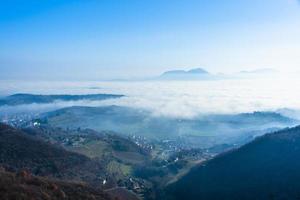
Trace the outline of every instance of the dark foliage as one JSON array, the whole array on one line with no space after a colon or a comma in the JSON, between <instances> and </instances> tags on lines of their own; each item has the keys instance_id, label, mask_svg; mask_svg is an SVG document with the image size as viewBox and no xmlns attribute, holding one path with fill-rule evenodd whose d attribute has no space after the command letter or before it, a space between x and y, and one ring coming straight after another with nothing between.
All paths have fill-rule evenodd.
<instances>
[{"instance_id":1,"label":"dark foliage","mask_svg":"<svg viewBox=\"0 0 300 200\"><path fill-rule=\"evenodd\" d=\"M100 184L102 179L105 175L101 165L97 162L92 160L85 156L75 153L69 152L62 148L57 146L55 146L30 136L29 136L18 130L3 124L0 124L0 164L4 165L11 170L27 169L33 174L41 176L49 176L69 180L76 180L85 181L92 184Z\"/></svg>"},{"instance_id":2,"label":"dark foliage","mask_svg":"<svg viewBox=\"0 0 300 200\"><path fill-rule=\"evenodd\" d=\"M300 154L300 127L290 129L286 129L278 132L265 135L246 145L236 150L224 154L195 168L177 182L169 186L166 190L169 199L199 199L212 200L224 199L237 200L242 199L246 200L259 199L300 199L300 162L299 158ZM167 199L166 195L163 199Z\"/></svg>"},{"instance_id":3,"label":"dark foliage","mask_svg":"<svg viewBox=\"0 0 300 200\"><path fill-rule=\"evenodd\" d=\"M58 200L62 199L69 200L109 200L111 199L108 194L101 190L90 187L83 183L78 183L66 182L50 179L49 178L32 176L29 172L25 171L21 171L17 173L6 172L2 169L0 172L0 200L34 200L32 199L40 200Z\"/></svg>"}]
</instances>

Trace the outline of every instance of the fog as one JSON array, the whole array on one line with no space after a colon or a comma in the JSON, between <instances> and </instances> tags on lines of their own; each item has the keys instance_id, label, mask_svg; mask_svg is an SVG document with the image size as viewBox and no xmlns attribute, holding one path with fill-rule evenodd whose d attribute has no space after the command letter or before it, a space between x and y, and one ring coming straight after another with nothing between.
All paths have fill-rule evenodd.
<instances>
[{"instance_id":1,"label":"fog","mask_svg":"<svg viewBox=\"0 0 300 200\"><path fill-rule=\"evenodd\" d=\"M204 81L121 81L99 82L44 82L0 81L0 95L4 96L17 93L50 94L93 94L98 93L123 94L127 96L121 98L102 101L84 101L56 102L52 104L37 104L14 106L4 106L0 107L0 113L10 113L24 111L48 111L63 107L76 106L98 106L115 105L132 107L149 111L156 116L163 116L179 118L193 118L200 115L215 114L231 114L258 111L275 111L279 109L289 109L296 110L300 109L300 81L295 77L290 76L289 78L249 79L244 79Z\"/></svg>"}]
</instances>

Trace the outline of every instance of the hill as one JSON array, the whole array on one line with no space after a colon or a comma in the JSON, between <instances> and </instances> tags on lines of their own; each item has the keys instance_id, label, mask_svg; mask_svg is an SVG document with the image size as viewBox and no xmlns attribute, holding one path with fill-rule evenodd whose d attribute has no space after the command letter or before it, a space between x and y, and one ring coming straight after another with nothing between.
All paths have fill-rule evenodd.
<instances>
[{"instance_id":1,"label":"hill","mask_svg":"<svg viewBox=\"0 0 300 200\"><path fill-rule=\"evenodd\" d=\"M64 184L70 192L71 196L79 195L80 199L102 199L97 197L98 191L105 190L109 196L115 199L125 200L138 199L137 195L129 190L134 188L127 184L127 179L131 169L137 161L142 162L149 158L147 152L145 152L134 143L121 137L99 133L92 130L64 130L56 128L44 127L37 127L27 128L22 131L7 125L0 123L0 167L12 172L24 171L35 176L41 176L44 178L37 178L26 180L21 179L22 185L19 184L20 180L15 178L15 174L2 174L5 180L8 175L12 185L16 190L20 189L20 192L24 192L24 199L27 199L27 188L30 192L31 197L38 198L42 190L47 190L41 193L49 193L44 183L56 179L60 182L68 181L69 183L80 182L79 186L72 184L68 185ZM0 190L0 194L6 190L10 191L14 189L8 185L8 189ZM78 193L71 194L72 190L78 190Z\"/></svg>"},{"instance_id":2,"label":"hill","mask_svg":"<svg viewBox=\"0 0 300 200\"><path fill-rule=\"evenodd\" d=\"M195 80L208 79L214 77L205 70L201 68L194 68L196 69L186 70L188 71L182 70L173 70L164 72L159 78L159 79L166 80Z\"/></svg>"},{"instance_id":3,"label":"hill","mask_svg":"<svg viewBox=\"0 0 300 200\"><path fill-rule=\"evenodd\" d=\"M189 71L181 70L173 70L164 72L162 75L168 75L183 74L207 74L209 73L205 70L201 68L194 68L196 69L187 70Z\"/></svg>"},{"instance_id":4,"label":"hill","mask_svg":"<svg viewBox=\"0 0 300 200\"><path fill-rule=\"evenodd\" d=\"M61 147L52 145L43 141L27 135L21 131L0 123L0 164L12 170L26 169L36 175L43 176L54 177L66 180L84 181L94 185L102 184L102 180L106 178L103 167L97 162L83 155L67 151Z\"/></svg>"},{"instance_id":5,"label":"hill","mask_svg":"<svg viewBox=\"0 0 300 200\"><path fill-rule=\"evenodd\" d=\"M4 98L0 99L0 106L7 105L11 106L25 104L31 104L35 103L37 104L48 103L52 103L56 101L70 101L89 100L93 101L100 100L104 100L112 98L118 98L123 97L123 95L105 94L97 94L77 95L45 95L25 94L13 94L15 95L8 96Z\"/></svg>"},{"instance_id":6,"label":"hill","mask_svg":"<svg viewBox=\"0 0 300 200\"><path fill-rule=\"evenodd\" d=\"M99 162L103 166L106 173L114 177L117 181L122 180L126 177L131 175L132 168L137 164L143 163L150 159L150 154L148 150L139 146L132 141L124 137L119 136L112 132L99 132L89 129L76 129L74 130L70 129L66 130L64 129L46 126L39 126L37 127L32 127L23 129L25 133L36 138L39 138L49 143L60 146L69 151L79 153Z\"/></svg>"},{"instance_id":7,"label":"hill","mask_svg":"<svg viewBox=\"0 0 300 200\"><path fill-rule=\"evenodd\" d=\"M99 131L107 130L112 131L126 135L134 135L143 136L150 139L175 139L179 136L185 139L196 148L209 147L215 145L227 143L230 144L250 141L253 137L264 133L271 129L279 129L295 125L296 121L276 113L268 112L257 112L245 114L231 115L211 115L186 119L154 116L149 112L142 110L127 107L115 106L107 106L105 107L71 107L65 108L44 114L40 121L51 126L56 127L75 129L79 128L83 129L87 128Z\"/></svg>"},{"instance_id":8,"label":"hill","mask_svg":"<svg viewBox=\"0 0 300 200\"><path fill-rule=\"evenodd\" d=\"M199 199L212 200L223 199L234 200L242 199L247 200L258 199L270 199L274 200L279 199L299 199L300 195L300 162L299 158L300 152L300 126L295 128L287 129L262 136L250 143L238 149L219 156L195 168L175 183L170 185L166 189L169 199ZM167 197L162 198L167 200Z\"/></svg>"},{"instance_id":9,"label":"hill","mask_svg":"<svg viewBox=\"0 0 300 200\"><path fill-rule=\"evenodd\" d=\"M0 168L0 195L1 199L6 200L14 200L18 199L27 200L37 199L46 200L74 199L79 200L107 200L114 199L110 195L102 190L90 187L83 183L66 182L62 181L55 180L43 177L34 176L29 173L25 171L21 171L17 173L8 172Z\"/></svg>"}]
</instances>

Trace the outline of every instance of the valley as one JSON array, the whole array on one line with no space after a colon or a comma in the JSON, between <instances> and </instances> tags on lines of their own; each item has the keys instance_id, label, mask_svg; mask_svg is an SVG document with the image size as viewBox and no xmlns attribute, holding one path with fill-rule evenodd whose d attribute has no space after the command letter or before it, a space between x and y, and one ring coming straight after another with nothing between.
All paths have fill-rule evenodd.
<instances>
[{"instance_id":1,"label":"valley","mask_svg":"<svg viewBox=\"0 0 300 200\"><path fill-rule=\"evenodd\" d=\"M300 0L171 0L0 0L0 200L300 200L300 34Z\"/></svg>"},{"instance_id":2,"label":"valley","mask_svg":"<svg viewBox=\"0 0 300 200\"><path fill-rule=\"evenodd\" d=\"M175 191L180 193L181 182L185 180L198 168L219 159L224 154L230 154L243 148L257 138L264 137L264 133L273 132L288 127L292 127L298 124L298 120L273 112L259 112L235 114L206 115L190 119L155 116L145 110L113 105L96 107L82 106L75 106L67 107L48 112L34 113L26 112L21 115L2 116L1 132L0 143L0 164L5 170L3 174L13 176L23 170L27 170L33 176L63 181L70 181L75 184L79 182L87 185L85 189L94 188L106 194L108 198L130 199L143 199L147 200L172 198L181 194L174 193L172 188L176 187Z\"/></svg>"}]
</instances>

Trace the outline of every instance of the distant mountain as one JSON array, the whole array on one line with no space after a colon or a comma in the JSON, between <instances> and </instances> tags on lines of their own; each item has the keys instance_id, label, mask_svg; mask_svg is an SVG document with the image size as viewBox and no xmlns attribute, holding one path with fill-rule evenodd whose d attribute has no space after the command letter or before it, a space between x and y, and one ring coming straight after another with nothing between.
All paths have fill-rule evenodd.
<instances>
[{"instance_id":1,"label":"distant mountain","mask_svg":"<svg viewBox=\"0 0 300 200\"><path fill-rule=\"evenodd\" d=\"M279 72L277 70L269 68L265 68L261 69L253 70L245 71L247 70L243 71L240 71L241 74L264 74L275 73Z\"/></svg>"},{"instance_id":2,"label":"distant mountain","mask_svg":"<svg viewBox=\"0 0 300 200\"><path fill-rule=\"evenodd\" d=\"M77 95L45 95L25 94L13 94L15 95L8 96L4 98L0 99L0 106L7 105L12 105L10 106L25 104L30 104L35 103L39 104L46 103L52 103L56 101L70 101L89 100L93 101L100 100L104 100L112 98L119 98L124 96L124 95L104 94L97 94Z\"/></svg>"},{"instance_id":3,"label":"distant mountain","mask_svg":"<svg viewBox=\"0 0 300 200\"><path fill-rule=\"evenodd\" d=\"M283 108L279 109L275 112L277 112L284 116L295 119L300 120L300 110L298 109L294 109Z\"/></svg>"},{"instance_id":4,"label":"distant mountain","mask_svg":"<svg viewBox=\"0 0 300 200\"><path fill-rule=\"evenodd\" d=\"M300 195L300 162L299 158L300 152L300 126L295 128L287 129L273 133L268 134L258 138L252 142L236 150L224 154L202 164L192 170L186 175L173 184L168 186L166 190L168 195L161 199L201 199L216 200L220 199L229 200L240 200L238 199L250 200L254 199L258 200L271 199L269 200L285 199L294 200L299 199Z\"/></svg>"},{"instance_id":5,"label":"distant mountain","mask_svg":"<svg viewBox=\"0 0 300 200\"><path fill-rule=\"evenodd\" d=\"M253 70L245 70L234 74L228 75L220 73L216 74L212 74L205 70L201 68L194 68L196 69L186 70L175 70L167 71L160 75L157 79L162 80L218 80L242 78L248 78L263 77L267 75L277 75L279 74L277 70L270 68L264 68Z\"/></svg>"},{"instance_id":6,"label":"distant mountain","mask_svg":"<svg viewBox=\"0 0 300 200\"><path fill-rule=\"evenodd\" d=\"M233 76L236 78L266 78L268 76L275 75L279 75L278 71L274 69L268 68L264 68L260 69L252 70L247 70L241 71Z\"/></svg>"},{"instance_id":7,"label":"distant mountain","mask_svg":"<svg viewBox=\"0 0 300 200\"><path fill-rule=\"evenodd\" d=\"M177 70L167 71L162 74L162 75L166 75L181 74L207 74L209 73L205 70L201 68L194 68L196 69L187 70L189 71L181 70Z\"/></svg>"},{"instance_id":8,"label":"distant mountain","mask_svg":"<svg viewBox=\"0 0 300 200\"><path fill-rule=\"evenodd\" d=\"M170 80L198 80L212 78L212 75L208 72L205 70L201 68L197 68L186 71L184 70L177 70L167 71L162 74L159 78L159 79Z\"/></svg>"}]
</instances>

